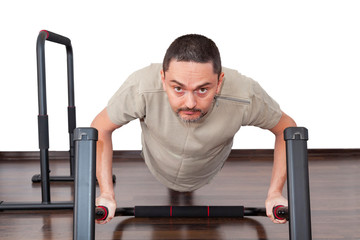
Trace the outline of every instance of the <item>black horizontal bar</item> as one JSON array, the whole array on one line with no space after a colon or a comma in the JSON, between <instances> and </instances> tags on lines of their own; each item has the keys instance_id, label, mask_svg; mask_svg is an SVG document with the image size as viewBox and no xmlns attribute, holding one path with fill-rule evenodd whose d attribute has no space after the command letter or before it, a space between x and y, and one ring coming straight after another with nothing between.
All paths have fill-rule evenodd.
<instances>
[{"instance_id":1,"label":"black horizontal bar","mask_svg":"<svg viewBox=\"0 0 360 240\"><path fill-rule=\"evenodd\" d=\"M0 205L0 211L9 210L56 210L73 209L75 203L71 202L61 202L45 204L41 203L17 203L13 203L9 202L9 203L2 202Z\"/></svg>"},{"instance_id":2,"label":"black horizontal bar","mask_svg":"<svg viewBox=\"0 0 360 240\"><path fill-rule=\"evenodd\" d=\"M70 176L50 176L49 179L50 181L55 182L65 182L74 181L74 177ZM32 182L35 183L41 182L41 174L37 174L32 177Z\"/></svg>"},{"instance_id":3,"label":"black horizontal bar","mask_svg":"<svg viewBox=\"0 0 360 240\"><path fill-rule=\"evenodd\" d=\"M71 40L68 38L58 34L52 32L47 30L43 30L39 32L41 33L44 32L46 33L46 40L60 44L67 46L71 46Z\"/></svg>"},{"instance_id":4,"label":"black horizontal bar","mask_svg":"<svg viewBox=\"0 0 360 240\"><path fill-rule=\"evenodd\" d=\"M129 207L127 208L117 208L115 212L115 216L124 216L147 217L239 217L241 218L245 216L266 216L266 208L248 208L241 206L136 206L133 208ZM274 216L278 219L288 219L288 208L283 206L275 206L273 209ZM103 220L107 218L108 213L108 209L103 206L97 206L95 210L95 219L99 220Z\"/></svg>"},{"instance_id":5,"label":"black horizontal bar","mask_svg":"<svg viewBox=\"0 0 360 240\"><path fill-rule=\"evenodd\" d=\"M134 211L134 216L137 217L238 217L242 218L244 215L244 206L135 206Z\"/></svg>"}]
</instances>

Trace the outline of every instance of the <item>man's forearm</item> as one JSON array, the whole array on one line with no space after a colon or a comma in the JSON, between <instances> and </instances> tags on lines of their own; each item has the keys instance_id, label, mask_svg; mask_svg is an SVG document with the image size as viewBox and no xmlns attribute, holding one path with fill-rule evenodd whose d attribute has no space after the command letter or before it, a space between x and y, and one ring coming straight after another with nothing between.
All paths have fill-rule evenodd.
<instances>
[{"instance_id":1,"label":"man's forearm","mask_svg":"<svg viewBox=\"0 0 360 240\"><path fill-rule=\"evenodd\" d=\"M296 126L296 124L294 120L284 113L283 112L281 118L276 126L270 130L275 136L275 143L274 154L273 167L271 181L269 189L267 198L265 202L266 206L267 216L275 223L285 223L287 220L278 220L274 218L272 210L274 206L279 205L288 205L287 200L282 195L283 188L286 181L287 176L286 163L286 144L284 140L283 133L287 127Z\"/></svg>"},{"instance_id":2,"label":"man's forearm","mask_svg":"<svg viewBox=\"0 0 360 240\"><path fill-rule=\"evenodd\" d=\"M280 135L276 136L274 152L274 160L272 174L271 181L268 193L269 196L276 194L282 193L284 185L286 181L287 174L286 173L286 149L285 142L283 139L283 134L278 134Z\"/></svg>"},{"instance_id":3,"label":"man's forearm","mask_svg":"<svg viewBox=\"0 0 360 240\"><path fill-rule=\"evenodd\" d=\"M112 165L113 151L112 144L111 133L103 133L99 132L99 139L97 143L97 160L96 165L97 163L96 172L97 178L99 185L101 195L102 194L109 194L113 196L114 196L113 182L112 175Z\"/></svg>"},{"instance_id":4,"label":"man's forearm","mask_svg":"<svg viewBox=\"0 0 360 240\"><path fill-rule=\"evenodd\" d=\"M296 126L296 124L294 120L283 112L281 118L276 126L270 130L275 136L274 160L273 165L272 176L270 185L268 193L268 197L281 194L287 177L286 164L286 142L285 144L283 133L286 128Z\"/></svg>"},{"instance_id":5,"label":"man's forearm","mask_svg":"<svg viewBox=\"0 0 360 240\"><path fill-rule=\"evenodd\" d=\"M100 189L100 193L110 195L114 199L114 193L112 177L112 160L113 156L112 137L112 132L122 126L112 123L108 115L106 107L95 117L91 125L91 127L98 129L98 136L96 160L96 174Z\"/></svg>"}]
</instances>

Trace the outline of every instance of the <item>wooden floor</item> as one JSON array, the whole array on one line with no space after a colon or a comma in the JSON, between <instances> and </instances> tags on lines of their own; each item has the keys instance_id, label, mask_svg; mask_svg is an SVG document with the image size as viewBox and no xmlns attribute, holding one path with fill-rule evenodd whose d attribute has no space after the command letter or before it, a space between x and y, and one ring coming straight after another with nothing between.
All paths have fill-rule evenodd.
<instances>
[{"instance_id":1,"label":"wooden floor","mask_svg":"<svg viewBox=\"0 0 360 240\"><path fill-rule=\"evenodd\" d=\"M270 178L271 168L271 159L263 158L252 158L247 160L232 159L227 162L221 172L210 184L191 194L177 194L169 191L152 177L142 160L134 159L127 161L115 161L114 165L117 178L116 189L117 204L121 207L130 207L137 205L240 205L248 207L263 207ZM313 239L360 239L360 157L338 157L336 158L310 159L310 177L312 220L312 231ZM117 217L111 223L96 226L96 239L131 239L135 240L158 239L271 239L275 240L288 239L288 224L278 225L271 222L265 217L255 217L240 219L137 219L130 217ZM8 211L0 212L0 240L45 239L72 239L73 225L72 210L57 210L55 211L34 211L30 212ZM39 161L21 160L15 161L0 161L0 200L5 202L26 201L40 201L41 191L39 184L31 184L32 175L39 172ZM73 197L73 183L51 183L51 201L71 201ZM51 175L68 175L68 163L64 160L51 161Z\"/></svg>"}]
</instances>

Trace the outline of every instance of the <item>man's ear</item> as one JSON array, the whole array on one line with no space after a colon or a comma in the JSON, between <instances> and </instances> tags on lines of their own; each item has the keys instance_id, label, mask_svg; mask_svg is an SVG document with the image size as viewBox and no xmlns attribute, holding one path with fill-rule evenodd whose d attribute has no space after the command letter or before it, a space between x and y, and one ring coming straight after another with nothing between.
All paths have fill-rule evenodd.
<instances>
[{"instance_id":1,"label":"man's ear","mask_svg":"<svg viewBox=\"0 0 360 240\"><path fill-rule=\"evenodd\" d=\"M166 91L165 78L165 72L162 70L160 71L162 84L163 86L163 90Z\"/></svg>"},{"instance_id":2,"label":"man's ear","mask_svg":"<svg viewBox=\"0 0 360 240\"><path fill-rule=\"evenodd\" d=\"M219 93L221 89L224 77L224 73L222 71L219 77L217 85L216 94L220 94Z\"/></svg>"}]
</instances>

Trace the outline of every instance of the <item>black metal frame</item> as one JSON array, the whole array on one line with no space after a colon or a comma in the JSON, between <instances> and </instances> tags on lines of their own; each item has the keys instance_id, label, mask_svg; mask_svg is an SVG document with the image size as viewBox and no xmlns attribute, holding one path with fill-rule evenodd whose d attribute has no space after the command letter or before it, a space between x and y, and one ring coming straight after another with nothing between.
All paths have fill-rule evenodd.
<instances>
[{"instance_id":1,"label":"black metal frame","mask_svg":"<svg viewBox=\"0 0 360 240\"><path fill-rule=\"evenodd\" d=\"M284 132L284 139L286 143L287 172L288 184L288 191L289 209L280 209L289 215L289 239L296 240L312 240L311 231L310 202L307 148L308 132L306 128L300 127L287 128ZM86 171L83 169L77 171L76 181L81 182L76 184L77 192L75 199L75 209L79 209L74 212L74 240L83 239L92 240L95 238L94 215L102 215L104 209L97 208L95 213L95 184L94 179L95 175L89 167ZM75 150L80 153L76 155L76 161L78 166L80 161L85 163L82 167L84 168L90 164L92 169L94 166L89 163L89 161L95 162L96 151L94 153L94 147L96 141L95 137L75 137L81 141L93 141L85 144L77 144ZM260 216L264 216L264 209L258 208L248 208L248 211L245 207L243 215ZM118 208L115 215L126 216L131 216L135 215L134 208ZM93 136L97 134L96 129L89 128L84 135L89 136ZM87 201L80 199L87 197ZM82 225L76 225L81 221ZM92 176L88 176L90 172ZM91 152L92 156L88 154ZM278 214L281 215L280 211Z\"/></svg>"},{"instance_id":2,"label":"black metal frame","mask_svg":"<svg viewBox=\"0 0 360 240\"><path fill-rule=\"evenodd\" d=\"M74 239L94 239L95 231L95 192L95 184L96 164L96 142L98 137L96 128L78 128L74 130L75 150L75 156L78 161L76 163L75 196L74 215L74 226L73 235Z\"/></svg>"},{"instance_id":3,"label":"black metal frame","mask_svg":"<svg viewBox=\"0 0 360 240\"><path fill-rule=\"evenodd\" d=\"M48 189L48 182L69 182L74 181L75 177L74 175L75 171L74 148L74 137L73 132L76 127L76 113L74 91L74 78L73 55L72 45L70 39L43 29L39 34L37 41L37 61L38 83L38 100L39 110L38 121L39 141L41 173L37 174L32 177L32 182L36 183L41 182L44 189ZM45 49L44 51L45 40L61 44L66 46L67 64L68 101L68 122L69 144L70 174L69 176L49 176L49 158L48 154L49 144L49 133L47 109L46 98L46 83L45 60ZM116 176L113 174L113 182L116 183ZM45 193L46 197L49 196Z\"/></svg>"},{"instance_id":4,"label":"black metal frame","mask_svg":"<svg viewBox=\"0 0 360 240\"><path fill-rule=\"evenodd\" d=\"M0 202L0 210L52 210L73 209L75 203L71 202L62 202L52 203L50 197L49 159L48 154L49 143L48 124L48 119L46 105L46 95L45 72L45 54L44 50L45 40L54 42L65 45L67 50L68 60L69 93L69 122L70 144L70 150L72 157L74 150L72 133L75 126L75 113L73 87L73 66L71 41L67 38L49 31L43 30L38 35L36 46L37 54L38 86L39 108L38 122L39 130L40 165L41 177L41 191L42 199L41 203L24 202L22 203L10 203ZM72 164L72 168L75 164L73 156ZM75 178L72 175L72 180Z\"/></svg>"},{"instance_id":5,"label":"black metal frame","mask_svg":"<svg viewBox=\"0 0 360 240\"><path fill-rule=\"evenodd\" d=\"M74 181L74 167L75 169L74 153L73 132L76 126L76 112L74 100L74 77L73 56L73 52L70 39L43 29L39 34L37 41L37 62L38 84L38 99L39 111L38 120L39 142L41 169L41 174L37 174L32 177L32 182L42 182L42 187L46 192L48 189L48 181ZM61 44L66 46L67 62L68 97L68 122L69 144L70 148L69 152L70 162L70 176L49 176L49 158L48 154L49 142L49 133L47 109L46 94L46 82L45 59L45 40Z\"/></svg>"},{"instance_id":6,"label":"black metal frame","mask_svg":"<svg viewBox=\"0 0 360 240\"><path fill-rule=\"evenodd\" d=\"M309 180L308 165L308 157L307 148L308 132L307 128L293 127L285 129L284 134L284 139L286 142L287 168L287 185L288 191L289 213L289 233L290 239L305 240L312 240L311 225Z\"/></svg>"}]
</instances>

